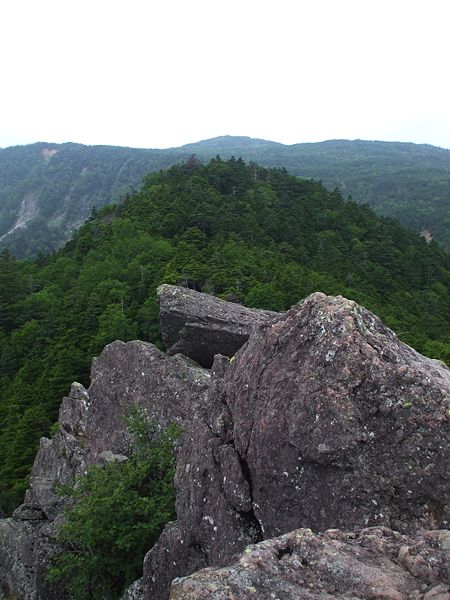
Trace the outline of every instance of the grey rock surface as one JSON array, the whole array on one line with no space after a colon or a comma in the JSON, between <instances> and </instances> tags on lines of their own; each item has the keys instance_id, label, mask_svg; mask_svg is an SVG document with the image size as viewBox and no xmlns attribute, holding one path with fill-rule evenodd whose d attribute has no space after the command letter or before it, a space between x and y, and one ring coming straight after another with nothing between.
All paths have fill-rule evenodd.
<instances>
[{"instance_id":1,"label":"grey rock surface","mask_svg":"<svg viewBox=\"0 0 450 600\"><path fill-rule=\"evenodd\" d=\"M168 597L171 583L174 577L174 572L186 574L194 572L205 567L209 564L208 557L202 553L200 548L190 543L190 541L180 529L177 522L167 524L158 541L146 555L143 567L144 575L140 581L140 591L141 595L136 598L125 595L123 600L147 600L151 598L160 600Z\"/></svg>"},{"instance_id":2,"label":"grey rock surface","mask_svg":"<svg viewBox=\"0 0 450 600\"><path fill-rule=\"evenodd\" d=\"M45 576L45 571L51 556L55 553L56 546L48 529L36 523L11 519L0 520L0 581L5 590L5 598L15 598L23 600L64 600L66 596L60 585L56 586L48 582Z\"/></svg>"},{"instance_id":3,"label":"grey rock surface","mask_svg":"<svg viewBox=\"0 0 450 600\"><path fill-rule=\"evenodd\" d=\"M285 313L260 325L232 361L216 356L209 396L209 414L196 422L178 456L176 478L179 549L171 539L170 554L196 556L210 565L223 566L247 545L303 527L310 527L315 533L336 527L346 531L381 525L406 533L422 528L447 528L450 521L450 412L450 370L441 363L423 357L404 344L371 313L343 297L332 298L317 292ZM158 581L158 552L164 552L164 544L147 557L143 574L148 598L165 597ZM180 558L164 572L164 581L186 573L180 567L184 561Z\"/></svg>"},{"instance_id":4,"label":"grey rock surface","mask_svg":"<svg viewBox=\"0 0 450 600\"><path fill-rule=\"evenodd\" d=\"M175 421L181 423L186 427L201 414L205 411L210 377L209 372L182 355L167 356L150 343L136 341L127 343L115 342L105 348L99 358L94 360L89 391L91 406L88 420L86 448L89 462L99 462L99 454L109 450L116 454L127 454L130 443L125 431L124 419L131 405L145 409L152 422L160 429Z\"/></svg>"},{"instance_id":5,"label":"grey rock surface","mask_svg":"<svg viewBox=\"0 0 450 600\"><path fill-rule=\"evenodd\" d=\"M400 543L408 548L440 542L440 551L450 553L449 535L434 532L417 539L418 529L443 530L450 526L450 370L441 363L423 357L404 344L371 313L345 298L315 293L283 315L263 314L248 322L246 343L231 359L216 354L226 348L223 323L235 309L191 291L167 286L160 291L162 313L171 304L171 318L161 317L169 352L188 347L194 331L208 331L205 344L189 346L205 363L216 355L211 373L181 355L167 356L150 344L139 342L109 344L92 366L92 382L88 390L76 383L61 406L59 430L51 440L42 439L24 504L16 512L13 520L0 521L0 579L12 593L26 600L54 599L46 585L41 571L53 549L54 526L63 505L55 490L58 483L65 483L84 472L87 465L110 460L126 460L130 442L123 420L131 405L145 409L159 429L174 421L182 422L185 431L179 444L175 482L177 490L177 521L167 525L156 545L146 554L142 578L129 589L127 600L167 600L172 580L209 566L226 567L248 546L306 527L313 530L281 548L277 561L285 565L307 538L317 551L314 561L329 566L334 577L345 571L345 559L375 536L378 546ZM447 600L448 571L440 567L428 581L425 568L420 600ZM400 593L417 593L408 577L398 575L406 591L387 585L384 600L404 600ZM260 582L269 590L282 570L274 568L267 580L264 568L249 583L264 597ZM307 579L308 588L300 598L325 600L331 592L311 588ZM421 569L426 556L408 549L413 559L407 570ZM377 577L383 563L362 555ZM329 547L345 558L326 563ZM232 330L234 342L243 320L236 317ZM354 532L373 526L378 533L362 535ZM186 308L200 296L201 311ZM186 581L172 593L186 593L184 586L195 585ZM213 583L210 593L225 593ZM221 581L234 581L232 570ZM343 531L317 535L331 528ZM292 574L293 582L298 586L298 574ZM354 550L346 550L349 539ZM406 561L406 550L398 551Z\"/></svg>"},{"instance_id":6,"label":"grey rock surface","mask_svg":"<svg viewBox=\"0 0 450 600\"><path fill-rule=\"evenodd\" d=\"M136 342L115 342L106 346L101 355L93 361L91 375L91 384L88 390L78 383L73 384L69 396L63 400L60 410L58 431L51 440L43 438L32 469L30 485L23 504L16 513L17 518L26 511L42 511L44 518L53 520L60 510L62 501L57 492L58 484L66 484L85 471L87 465L101 463L113 458L123 460L129 450L129 438L126 431L125 419L130 407L139 407L145 410L158 428L164 428L172 422L190 422L204 407L210 374L188 359L179 355L168 358L150 343Z\"/></svg>"},{"instance_id":7,"label":"grey rock surface","mask_svg":"<svg viewBox=\"0 0 450 600\"><path fill-rule=\"evenodd\" d=\"M25 497L24 504L15 511L14 519L0 521L0 570L0 579L11 593L25 600L54 600L44 576L47 554L55 550L53 522L58 519L65 502L58 493L58 485L70 483L78 475L82 475L88 465L111 460L126 460L130 442L126 427L125 418L131 407L139 407L145 410L158 430L176 421L186 427L205 410L206 394L209 384L209 373L185 357L179 356L168 357L151 344L137 341L127 343L115 342L107 346L99 357L93 362L90 386L88 390L78 383L73 384L69 396L63 400L60 410L58 430L51 440L43 437L32 469L30 485ZM54 598L62 598L60 589Z\"/></svg>"},{"instance_id":8,"label":"grey rock surface","mask_svg":"<svg viewBox=\"0 0 450 600\"><path fill-rule=\"evenodd\" d=\"M35 514L37 519L40 513L42 519L53 520L64 506L64 502L57 490L59 485L67 485L79 474L83 472L86 466L86 454L85 450L87 425L90 403L88 391L80 383L73 383L69 395L63 399L59 414L59 428L51 440L47 438L41 438L39 449L32 468L30 484L25 496L24 504L15 511L14 518L22 520L30 520L31 514Z\"/></svg>"},{"instance_id":9,"label":"grey rock surface","mask_svg":"<svg viewBox=\"0 0 450 600\"><path fill-rule=\"evenodd\" d=\"M253 330L261 323L277 315L271 311L249 309L241 305L225 301L215 297L186 288L164 284L157 289L160 306L160 322L162 338L169 354L181 353L191 358L203 366L211 368L215 354L222 354L231 358L248 339Z\"/></svg>"},{"instance_id":10,"label":"grey rock surface","mask_svg":"<svg viewBox=\"0 0 450 600\"><path fill-rule=\"evenodd\" d=\"M383 527L366 528L357 534L345 533L338 530L329 530L318 536L309 529L300 529L246 548L243 553L228 566L223 568L206 568L186 578L175 579L172 585L170 600L275 600L420 600L450 600L450 567L449 552L442 544L450 535L448 531L423 531L412 537L405 536Z\"/></svg>"}]
</instances>

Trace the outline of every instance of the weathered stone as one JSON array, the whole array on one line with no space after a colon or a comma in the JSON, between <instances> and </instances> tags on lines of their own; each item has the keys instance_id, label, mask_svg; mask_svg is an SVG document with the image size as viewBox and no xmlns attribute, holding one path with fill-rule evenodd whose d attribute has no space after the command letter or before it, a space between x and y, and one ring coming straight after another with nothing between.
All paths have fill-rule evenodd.
<instances>
[{"instance_id":1,"label":"weathered stone","mask_svg":"<svg viewBox=\"0 0 450 600\"><path fill-rule=\"evenodd\" d=\"M30 484L25 496L24 504L15 511L14 516L22 519L33 512L42 514L43 518L53 520L61 510L65 503L62 497L58 492L58 485L66 485L73 481L76 475L84 471L86 464L86 455L84 451L88 413L90 404L89 395L85 388L79 383L73 383L71 388L69 396L63 399L60 409L58 430L51 440L46 438L41 438L39 449L32 468Z\"/></svg>"},{"instance_id":2,"label":"weathered stone","mask_svg":"<svg viewBox=\"0 0 450 600\"><path fill-rule=\"evenodd\" d=\"M122 600L147 600L151 599L158 600L168 597L170 586L174 576L172 572L191 573L203 568L209 564L208 557L203 553L202 549L192 544L190 539L184 536L176 522L167 524L158 541L147 554L144 560L144 576L139 582L139 595L136 596L136 590L132 586Z\"/></svg>"},{"instance_id":3,"label":"weathered stone","mask_svg":"<svg viewBox=\"0 0 450 600\"><path fill-rule=\"evenodd\" d=\"M128 454L130 437L126 434L125 419L131 405L145 409L150 419L159 430L174 422L184 423L186 427L201 413L205 410L206 396L210 378L209 372L187 358L180 355L170 357L162 353L152 344L136 341L126 343L116 342L107 346L99 358L94 360L92 371L92 381L89 392L91 406L88 419L86 448L90 462L98 462L100 453L109 450L116 454Z\"/></svg>"},{"instance_id":4,"label":"weathered stone","mask_svg":"<svg viewBox=\"0 0 450 600\"><path fill-rule=\"evenodd\" d=\"M248 327L249 340L230 360L222 355L215 358L211 374L180 355L167 357L150 344L135 342L110 344L93 364L91 386L87 391L77 383L62 404L59 429L51 441L43 439L33 469L30 488L15 520L3 522L0 555L8 560L0 576L12 592L26 600L52 598L52 590L46 590L42 572L53 543L54 525L62 506L54 487L82 473L89 464L127 458L130 440L123 420L132 405L146 410L158 429L177 419L186 429L180 443L175 481L177 492L177 521L167 526L156 545L145 557L143 577L128 591L127 600L167 599L172 579L209 566L224 567L247 546L305 527L311 528L308 539L317 551L314 559L339 579L340 567L351 577L357 547L367 560L370 553L396 546L389 559L395 566L380 598L398 600L414 586L399 592L401 586L420 580L423 600L447 600L448 570L438 577L422 544L438 544L448 556L450 511L449 500L449 447L450 371L441 363L427 359L399 341L375 316L350 301L316 293L283 315L267 315ZM208 311L217 305L203 303L203 313L173 325L173 343L165 332L172 352L177 339L187 344L186 331L198 331L184 325L198 322L200 329L214 331ZM299 586L295 572L286 584L281 576L279 597L327 598L352 597L309 587L309 579L303 596L290 596L290 585ZM218 335L208 347L208 361L224 346L222 332L226 311L219 300ZM270 567L248 589L263 598L264 588L277 585ZM402 533L393 533L379 527L359 536L353 532L367 526L387 526ZM407 537L419 528L443 529L437 532ZM327 552L331 546L344 557L333 563ZM279 562L289 566L289 553L280 548ZM317 536L332 526L351 533L331 532ZM354 540L352 552L347 551L346 540ZM375 560L374 576L383 569ZM356 564L355 573L369 573ZM175 288L162 290L161 299ZM28 564L36 571L30 580ZM224 582L234 582L232 572ZM210 593L226 593L214 587Z\"/></svg>"},{"instance_id":5,"label":"weathered stone","mask_svg":"<svg viewBox=\"0 0 450 600\"><path fill-rule=\"evenodd\" d=\"M439 547L439 532L421 532L410 538L382 527L366 528L355 535L335 530L326 531L320 536L316 535L309 529L300 529L246 548L237 561L225 568L206 568L189 577L177 579L172 583L170 600L272 600L276 598L284 600L432 600L450 600L450 566L449 553ZM407 559L399 557L401 548L407 548Z\"/></svg>"},{"instance_id":6,"label":"weathered stone","mask_svg":"<svg viewBox=\"0 0 450 600\"><path fill-rule=\"evenodd\" d=\"M208 368L212 365L215 354L221 354L231 358L248 339L251 333L259 323L263 322L278 314L270 311L253 310L238 304L227 302L209 295L185 288L164 284L157 289L160 306L160 321L162 338L169 354L181 353L190 357L200 364Z\"/></svg>"},{"instance_id":7,"label":"weathered stone","mask_svg":"<svg viewBox=\"0 0 450 600\"><path fill-rule=\"evenodd\" d=\"M317 293L278 317L260 325L231 362L217 356L210 391L209 414L204 421L199 420L178 455L176 479L178 527L184 544L204 556L209 565L225 565L248 544L306 526L318 532L334 527L349 530L369 526L384 525L405 533L421 528L446 528L450 522L449 435L450 371L441 363L425 358L398 340L372 313L341 297L333 298ZM149 599L158 587L159 574L147 562L143 573ZM172 576L185 575L177 566L172 569Z\"/></svg>"},{"instance_id":8,"label":"weathered stone","mask_svg":"<svg viewBox=\"0 0 450 600\"><path fill-rule=\"evenodd\" d=\"M229 407L233 424L233 443L250 477L254 512L265 535L271 537L304 525L318 532L331 527L349 528L382 524L404 532L419 527L446 527L450 521L450 440L449 435L450 369L422 356L404 344L370 312L341 297L331 298L319 293L313 295L255 333L227 370L221 382L221 401Z\"/></svg>"},{"instance_id":9,"label":"weathered stone","mask_svg":"<svg viewBox=\"0 0 450 600\"><path fill-rule=\"evenodd\" d=\"M139 407L146 410L152 422L160 429L175 421L188 422L204 409L207 388L209 384L209 373L181 355L167 357L152 344L136 341L127 343L118 342L110 343L93 363L89 391L77 383L73 384L69 396L63 400L60 411L59 428L51 441L43 437L32 469L30 486L26 494L25 501L18 514L24 514L24 510L43 511L46 518L52 520L60 511L63 501L57 491L59 484L65 485L84 472L87 465L114 459L126 459L130 441L126 429L125 418L131 407Z\"/></svg>"},{"instance_id":10,"label":"weathered stone","mask_svg":"<svg viewBox=\"0 0 450 600\"><path fill-rule=\"evenodd\" d=\"M29 522L12 519L5 519L0 521L0 581L7 593L7 598L19 598L25 600L64 600L66 596L60 585L51 584L45 576L45 571L51 557L55 553L56 545L43 527Z\"/></svg>"},{"instance_id":11,"label":"weathered stone","mask_svg":"<svg viewBox=\"0 0 450 600\"><path fill-rule=\"evenodd\" d=\"M139 579L134 582L128 589L123 596L121 600L143 600L145 596L145 590L143 580Z\"/></svg>"},{"instance_id":12,"label":"weathered stone","mask_svg":"<svg viewBox=\"0 0 450 600\"><path fill-rule=\"evenodd\" d=\"M130 458L122 454L116 454L108 450L102 452L98 455L102 462L106 463L115 462L121 462L125 461L129 459Z\"/></svg>"},{"instance_id":13,"label":"weathered stone","mask_svg":"<svg viewBox=\"0 0 450 600\"><path fill-rule=\"evenodd\" d=\"M380 524L402 531L423 527L446 527L450 521L450 422L448 411L450 400L450 369L422 356L404 344L370 312L341 297L331 298L321 294L314 294L274 322L260 329L238 356L222 380L222 401L231 409L234 445L251 476L254 509L265 535L270 537L303 525L319 531L332 527L349 528Z\"/></svg>"},{"instance_id":14,"label":"weathered stone","mask_svg":"<svg viewBox=\"0 0 450 600\"><path fill-rule=\"evenodd\" d=\"M205 410L206 394L210 378L209 373L185 357L179 356L168 357L151 344L140 342L116 342L107 346L99 357L93 362L91 384L87 391L81 384L73 384L69 396L63 400L60 411L59 428L51 440L43 438L33 466L30 484L24 503L14 514L14 520L0 521L0 562L4 567L0 572L0 579L12 593L25 600L55 600L63 597L60 587L54 593L45 578L46 556L56 548L54 541L56 530L52 523L61 513L66 501L58 494L58 485L72 482L75 476L83 474L88 465L111 460L126 460L130 442L124 419L132 406L144 409L159 431L175 420L189 428L189 423Z\"/></svg>"}]
</instances>

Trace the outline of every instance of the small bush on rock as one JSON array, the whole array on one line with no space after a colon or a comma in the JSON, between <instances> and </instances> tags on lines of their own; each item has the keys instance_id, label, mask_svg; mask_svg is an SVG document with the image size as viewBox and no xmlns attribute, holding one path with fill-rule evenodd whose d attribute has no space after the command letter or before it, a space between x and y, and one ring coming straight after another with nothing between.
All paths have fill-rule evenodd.
<instances>
[{"instance_id":1,"label":"small bush on rock","mask_svg":"<svg viewBox=\"0 0 450 600\"><path fill-rule=\"evenodd\" d=\"M104 466L91 466L85 476L78 478L69 491L74 503L66 512L64 521L59 530L59 541L65 545L65 550L56 557L48 571L48 580L61 582L73 599L118 599L130 583L141 576L143 557L157 540L165 524L175 517L175 495L173 481L175 462L173 449L174 441L181 431L178 425L172 425L157 435L146 417L136 411L128 418L128 430L133 440L131 455L128 460L112 462Z\"/></svg>"}]
</instances>

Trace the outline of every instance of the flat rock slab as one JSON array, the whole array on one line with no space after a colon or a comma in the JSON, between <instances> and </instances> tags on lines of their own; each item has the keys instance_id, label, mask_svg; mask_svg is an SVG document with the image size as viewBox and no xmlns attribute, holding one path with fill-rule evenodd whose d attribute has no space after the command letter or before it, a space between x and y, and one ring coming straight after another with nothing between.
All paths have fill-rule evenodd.
<instances>
[{"instance_id":1,"label":"flat rock slab","mask_svg":"<svg viewBox=\"0 0 450 600\"><path fill-rule=\"evenodd\" d=\"M247 547L237 560L225 568L206 568L188 577L176 579L172 584L170 600L179 600L391 600L450 600L450 566L448 546L450 531L424 531L413 537L401 535L386 528L367 528L356 534L344 533L338 530L331 530L318 537L308 529L300 529L271 540Z\"/></svg>"},{"instance_id":2,"label":"flat rock slab","mask_svg":"<svg viewBox=\"0 0 450 600\"><path fill-rule=\"evenodd\" d=\"M231 358L248 339L253 330L261 323L279 314L269 311L250 309L238 304L227 302L218 298L186 288L164 284L157 289L160 306L160 323L162 337L168 354L175 354L180 353L191 358L204 367L210 368L217 353Z\"/></svg>"}]
</instances>

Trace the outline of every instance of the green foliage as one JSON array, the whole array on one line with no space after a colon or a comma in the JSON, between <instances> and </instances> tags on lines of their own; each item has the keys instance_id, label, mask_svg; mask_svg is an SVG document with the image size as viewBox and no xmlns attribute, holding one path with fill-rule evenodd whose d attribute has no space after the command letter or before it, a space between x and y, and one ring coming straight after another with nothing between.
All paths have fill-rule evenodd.
<instances>
[{"instance_id":1,"label":"green foliage","mask_svg":"<svg viewBox=\"0 0 450 600\"><path fill-rule=\"evenodd\" d=\"M260 284L251 288L245 298L245 304L252 308L263 308L278 311L282 311L285 303L285 298L283 293L277 290L275 285L271 283Z\"/></svg>"},{"instance_id":2,"label":"green foliage","mask_svg":"<svg viewBox=\"0 0 450 600\"><path fill-rule=\"evenodd\" d=\"M318 143L287 146L270 141L224 136L175 149L159 150L123 148L108 146L84 146L80 144L51 144L41 143L0 150L0 237L13 228L24 212L28 217L26 229L19 227L0 241L0 248L7 247L18 257L44 255L61 246L82 219L98 220L99 208L110 202L122 202L140 187L142 178L147 173L164 169L182 160L188 160L179 175L192 177L185 199L185 207L181 203L162 216L161 226L175 235L184 218L188 227L196 227L207 233L221 199L219 195L236 193L252 179L258 179L262 169L254 165L251 172L235 161L236 172L231 176L227 167L219 163L210 168L209 181L216 193L204 186L199 158L207 161L218 155L227 158L237 156L270 167L286 167L293 175L320 180L330 190L336 188L359 203L366 203L380 214L396 219L405 226L418 231L428 229L437 241L450 250L450 151L432 146L390 142L336 140ZM271 189L263 186L253 191L254 201L261 205L270 203ZM164 185L157 190L160 201L164 204ZM147 177L147 182L162 182L156 178Z\"/></svg>"},{"instance_id":3,"label":"green foliage","mask_svg":"<svg viewBox=\"0 0 450 600\"><path fill-rule=\"evenodd\" d=\"M157 540L165 524L175 516L173 479L175 464L173 444L181 429L175 424L157 434L143 411L135 410L128 419L128 429L133 441L129 460L111 462L105 466L93 466L88 469L87 474L79 478L68 491L74 503L65 513L65 519L59 530L59 541L65 544L65 550L55 558L48 572L49 580L62 582L72 598L81 600L90 599L120 598L125 588L141 574L143 557Z\"/></svg>"},{"instance_id":4,"label":"green foliage","mask_svg":"<svg viewBox=\"0 0 450 600\"><path fill-rule=\"evenodd\" d=\"M333 140L317 143L307 143L288 146L268 141L241 137L226 136L189 145L183 148L187 154L194 152L200 159L207 160L219 154L224 158L239 156L267 167L286 167L293 175L320 180L329 190L337 188L346 196L361 204L366 203L379 214L398 220L402 225L417 231L429 228L434 238L450 251L450 150L431 146L408 143L354 140Z\"/></svg>"},{"instance_id":5,"label":"green foliage","mask_svg":"<svg viewBox=\"0 0 450 600\"><path fill-rule=\"evenodd\" d=\"M118 339L125 341L129 341L137 338L137 334L138 328L135 322L124 314L123 306L116 304L109 304L103 313L98 318L99 323L98 332L92 341L92 350L93 354L100 352L106 344Z\"/></svg>"},{"instance_id":6,"label":"green foliage","mask_svg":"<svg viewBox=\"0 0 450 600\"><path fill-rule=\"evenodd\" d=\"M17 256L23 257L49 253L62 245L70 236L74 228L83 220L97 218L97 208L112 202L121 201L141 184L142 177L150 171L166 167L174 162L174 157L165 156L164 151L100 146L87 146L72 143L60 144L37 143L30 145L0 149L0 237L12 229L24 211L27 216L26 228L17 228L0 242L0 247L7 247Z\"/></svg>"},{"instance_id":7,"label":"green foliage","mask_svg":"<svg viewBox=\"0 0 450 600\"><path fill-rule=\"evenodd\" d=\"M10 513L21 501L40 436L49 434L61 400L74 379L88 386L90 361L112 340L144 339L160 345L156 288L162 283L178 284L260 308L283 310L315 291L348 296L376 313L406 342L431 357L450 362L450 256L436 244L427 242L390 220L377 217L370 208L343 199L339 192L329 192L319 183L294 177L282 169L267 169L235 159L227 161L216 158L206 165L193 161L147 177L141 191L132 195L120 206L102 208L82 226L72 241L54 255L36 260L17 260L7 251L0 255L0 512Z\"/></svg>"}]
</instances>

